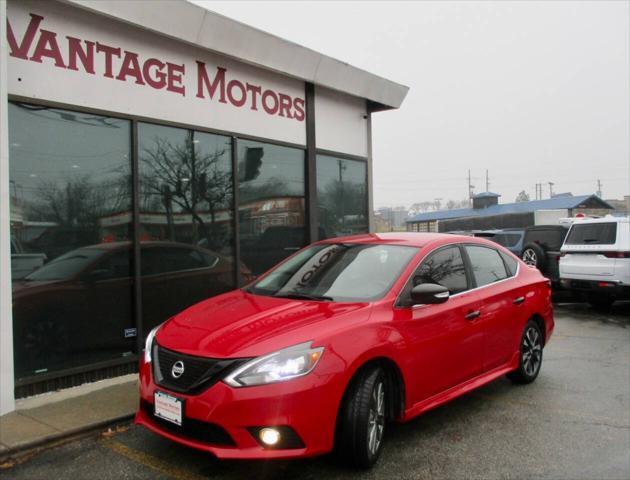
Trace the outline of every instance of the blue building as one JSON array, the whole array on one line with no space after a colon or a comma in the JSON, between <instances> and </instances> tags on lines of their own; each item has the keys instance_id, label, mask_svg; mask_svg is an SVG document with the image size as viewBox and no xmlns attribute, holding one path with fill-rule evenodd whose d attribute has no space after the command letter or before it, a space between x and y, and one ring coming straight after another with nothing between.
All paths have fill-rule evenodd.
<instances>
[{"instance_id":1,"label":"blue building","mask_svg":"<svg viewBox=\"0 0 630 480\"><path fill-rule=\"evenodd\" d=\"M574 196L570 194L562 194L549 199L503 204L497 203L500 195L492 192L485 192L474 195L472 208L433 211L419 214L407 220L407 231L424 232L439 232L479 230L510 228L520 228L543 223L557 223L557 219L583 213L589 215L604 215L609 213L614 209L611 205L595 195L584 195Z\"/></svg>"}]
</instances>

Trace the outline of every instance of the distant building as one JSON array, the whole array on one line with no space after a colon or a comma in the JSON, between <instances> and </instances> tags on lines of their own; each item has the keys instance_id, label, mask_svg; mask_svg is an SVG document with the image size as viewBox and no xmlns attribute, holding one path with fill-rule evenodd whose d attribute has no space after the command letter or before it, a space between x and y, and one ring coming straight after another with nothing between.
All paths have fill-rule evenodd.
<instances>
[{"instance_id":1,"label":"distant building","mask_svg":"<svg viewBox=\"0 0 630 480\"><path fill-rule=\"evenodd\" d=\"M559 218L570 217L578 213L582 213L590 215L605 215L611 213L613 208L610 204L595 195L587 195L573 196L569 194L553 197L549 199L503 204L498 203L499 194L488 192L484 192L473 196L473 208L434 211L419 214L407 220L407 231L426 232L438 232L478 230L509 228L519 228L539 224L557 223Z\"/></svg>"},{"instance_id":2,"label":"distant building","mask_svg":"<svg viewBox=\"0 0 630 480\"><path fill-rule=\"evenodd\" d=\"M375 228L377 232L388 232L405 230L406 226L406 221L408 217L408 210L404 207L383 207L375 210Z\"/></svg>"},{"instance_id":3,"label":"distant building","mask_svg":"<svg viewBox=\"0 0 630 480\"><path fill-rule=\"evenodd\" d=\"M605 201L614 207L612 214L616 216L625 216L630 215L630 195L625 195L622 200L614 199L606 199Z\"/></svg>"}]
</instances>

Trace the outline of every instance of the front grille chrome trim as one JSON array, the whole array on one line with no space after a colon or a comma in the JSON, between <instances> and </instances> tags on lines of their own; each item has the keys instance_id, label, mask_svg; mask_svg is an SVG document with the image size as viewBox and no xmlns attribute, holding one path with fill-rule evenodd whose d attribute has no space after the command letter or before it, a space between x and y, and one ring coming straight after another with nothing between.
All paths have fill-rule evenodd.
<instances>
[{"instance_id":1,"label":"front grille chrome trim","mask_svg":"<svg viewBox=\"0 0 630 480\"><path fill-rule=\"evenodd\" d=\"M171 350L161 346L155 341L153 347L153 369L154 381L159 386L180 393L192 395L198 394L215 384L235 369L252 358L228 358L220 359L188 355ZM185 367L182 375L174 379L170 374L173 364L179 361L183 362Z\"/></svg>"}]
</instances>

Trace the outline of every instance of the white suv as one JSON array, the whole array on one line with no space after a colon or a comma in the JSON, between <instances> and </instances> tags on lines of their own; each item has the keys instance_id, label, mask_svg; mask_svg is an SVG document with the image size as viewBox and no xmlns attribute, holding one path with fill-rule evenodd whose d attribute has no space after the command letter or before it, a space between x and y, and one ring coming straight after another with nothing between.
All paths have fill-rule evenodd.
<instances>
[{"instance_id":1,"label":"white suv","mask_svg":"<svg viewBox=\"0 0 630 480\"><path fill-rule=\"evenodd\" d=\"M560 282L563 288L577 292L595 307L608 307L616 300L630 299L630 217L617 217L608 216L601 218L575 219L563 243L559 265Z\"/></svg>"}]
</instances>

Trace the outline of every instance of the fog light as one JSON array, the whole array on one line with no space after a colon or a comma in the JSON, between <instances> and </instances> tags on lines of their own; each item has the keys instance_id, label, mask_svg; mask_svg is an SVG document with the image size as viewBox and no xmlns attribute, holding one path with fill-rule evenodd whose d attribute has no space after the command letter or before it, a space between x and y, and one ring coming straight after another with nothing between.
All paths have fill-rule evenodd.
<instances>
[{"instance_id":1,"label":"fog light","mask_svg":"<svg viewBox=\"0 0 630 480\"><path fill-rule=\"evenodd\" d=\"M259 437L263 443L267 445L272 446L276 445L279 441L281 436L279 431L273 428L262 428L259 433Z\"/></svg>"}]
</instances>

